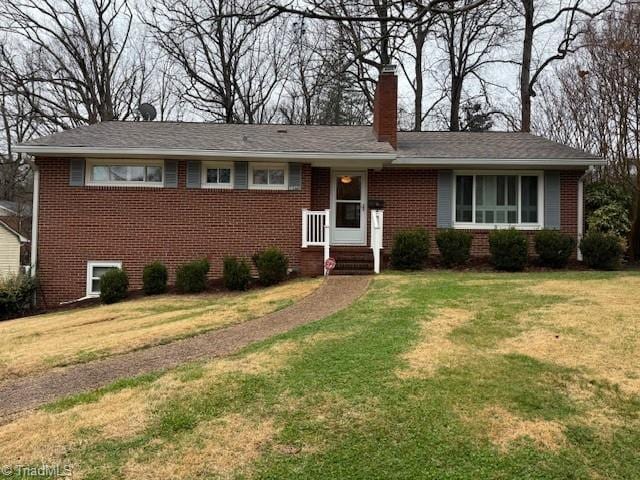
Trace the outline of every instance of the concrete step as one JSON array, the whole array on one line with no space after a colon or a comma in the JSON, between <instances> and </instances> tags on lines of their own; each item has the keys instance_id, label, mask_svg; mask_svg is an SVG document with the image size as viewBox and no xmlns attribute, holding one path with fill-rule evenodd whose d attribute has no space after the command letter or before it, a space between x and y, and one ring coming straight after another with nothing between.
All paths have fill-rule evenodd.
<instances>
[{"instance_id":1,"label":"concrete step","mask_svg":"<svg viewBox=\"0 0 640 480\"><path fill-rule=\"evenodd\" d=\"M332 255L336 260L336 262L373 262L373 254L368 255L364 254L356 255L350 254L348 255Z\"/></svg>"},{"instance_id":2,"label":"concrete step","mask_svg":"<svg viewBox=\"0 0 640 480\"><path fill-rule=\"evenodd\" d=\"M335 269L338 270L373 270L374 264L373 260L371 261L348 261L350 262L342 261L337 261Z\"/></svg>"},{"instance_id":3,"label":"concrete step","mask_svg":"<svg viewBox=\"0 0 640 480\"><path fill-rule=\"evenodd\" d=\"M374 274L373 269L369 270L340 270L336 269L331 272L331 275L370 275Z\"/></svg>"}]
</instances>

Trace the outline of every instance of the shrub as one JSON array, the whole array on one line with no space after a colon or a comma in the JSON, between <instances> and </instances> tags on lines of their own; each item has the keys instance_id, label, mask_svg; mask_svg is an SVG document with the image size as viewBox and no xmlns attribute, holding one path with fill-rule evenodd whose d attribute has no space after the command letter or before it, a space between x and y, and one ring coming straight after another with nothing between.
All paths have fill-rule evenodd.
<instances>
[{"instance_id":1,"label":"shrub","mask_svg":"<svg viewBox=\"0 0 640 480\"><path fill-rule=\"evenodd\" d=\"M228 257L224 259L223 268L223 283L225 287L230 290L236 290L243 291L247 289L250 281L250 269L248 264L243 260L239 260L234 257Z\"/></svg>"},{"instance_id":2,"label":"shrub","mask_svg":"<svg viewBox=\"0 0 640 480\"><path fill-rule=\"evenodd\" d=\"M436 242L442 258L443 264L448 267L463 265L469 260L472 241L472 235L462 231L449 229L439 231L436 237Z\"/></svg>"},{"instance_id":3,"label":"shrub","mask_svg":"<svg viewBox=\"0 0 640 480\"><path fill-rule=\"evenodd\" d=\"M277 284L287 278L288 261L286 257L279 249L273 247L265 250L254 255L253 260L257 270L260 282L265 286Z\"/></svg>"},{"instance_id":4,"label":"shrub","mask_svg":"<svg viewBox=\"0 0 640 480\"><path fill-rule=\"evenodd\" d=\"M102 303L109 304L115 303L127 297L126 296L129 284L128 277L125 271L119 268L117 269L110 269L101 276L100 281L100 298Z\"/></svg>"},{"instance_id":5,"label":"shrub","mask_svg":"<svg viewBox=\"0 0 640 480\"><path fill-rule=\"evenodd\" d=\"M36 280L29 276L20 274L21 275L11 275L0 278L0 319L4 319L21 315L27 312L31 309L33 301L33 296L36 290L37 284Z\"/></svg>"},{"instance_id":6,"label":"shrub","mask_svg":"<svg viewBox=\"0 0 640 480\"><path fill-rule=\"evenodd\" d=\"M554 268L560 268L566 266L569 259L576 246L576 242L572 237L557 230L541 230L535 234L535 248L542 265Z\"/></svg>"},{"instance_id":7,"label":"shrub","mask_svg":"<svg viewBox=\"0 0 640 480\"><path fill-rule=\"evenodd\" d=\"M589 215L587 222L588 230L614 234L623 237L627 236L631 229L631 222L628 210L622 205L618 203L612 203L599 208Z\"/></svg>"},{"instance_id":8,"label":"shrub","mask_svg":"<svg viewBox=\"0 0 640 480\"><path fill-rule=\"evenodd\" d=\"M630 190L621 184L616 184L602 181L588 184L585 187L585 214L588 231L596 231L604 233L610 233L625 237L629 233L631 226L632 195Z\"/></svg>"},{"instance_id":9,"label":"shrub","mask_svg":"<svg viewBox=\"0 0 640 480\"><path fill-rule=\"evenodd\" d=\"M202 259L185 264L179 267L176 271L176 289L182 293L198 293L207 289L207 273L209 272L210 266L207 259Z\"/></svg>"},{"instance_id":10,"label":"shrub","mask_svg":"<svg viewBox=\"0 0 640 480\"><path fill-rule=\"evenodd\" d=\"M429 234L423 227L418 228L403 230L397 233L395 237L391 252L391 262L393 267L398 269L413 270L421 269L424 265L429 255Z\"/></svg>"},{"instance_id":11,"label":"shrub","mask_svg":"<svg viewBox=\"0 0 640 480\"><path fill-rule=\"evenodd\" d=\"M594 231L587 233L580 242L580 247L584 261L589 267L597 269L612 270L619 267L624 250L623 240L618 236L611 234Z\"/></svg>"},{"instance_id":12,"label":"shrub","mask_svg":"<svg viewBox=\"0 0 640 480\"><path fill-rule=\"evenodd\" d=\"M528 244L527 237L522 233L514 229L505 229L503 230L495 230L490 233L489 238L489 247L491 255L491 260L495 267L500 270L511 271L520 271L524 269L528 259Z\"/></svg>"},{"instance_id":13,"label":"shrub","mask_svg":"<svg viewBox=\"0 0 640 480\"><path fill-rule=\"evenodd\" d=\"M604 206L612 204L619 204L627 210L631 209L632 203L632 195L629 189L620 184L611 183L602 181L586 184L584 193L585 213L588 216L595 211Z\"/></svg>"},{"instance_id":14,"label":"shrub","mask_svg":"<svg viewBox=\"0 0 640 480\"><path fill-rule=\"evenodd\" d=\"M161 294L167 291L168 274L166 266L160 262L154 262L144 267L143 274L143 289L145 294L150 295Z\"/></svg>"}]
</instances>

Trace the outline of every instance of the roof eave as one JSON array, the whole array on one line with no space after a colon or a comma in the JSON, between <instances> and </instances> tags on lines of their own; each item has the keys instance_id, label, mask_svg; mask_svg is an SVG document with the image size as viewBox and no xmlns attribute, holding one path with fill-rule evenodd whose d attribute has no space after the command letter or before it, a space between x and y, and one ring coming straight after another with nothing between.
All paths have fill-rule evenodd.
<instances>
[{"instance_id":1,"label":"roof eave","mask_svg":"<svg viewBox=\"0 0 640 480\"><path fill-rule=\"evenodd\" d=\"M23 144L14 147L14 151L39 156L123 157L136 158L154 157L171 158L246 158L272 160L276 159L283 160L363 160L386 161L395 160L396 153L364 152L292 152L258 151L203 150L187 149L124 148L100 148L92 147L32 145Z\"/></svg>"},{"instance_id":2,"label":"roof eave","mask_svg":"<svg viewBox=\"0 0 640 480\"><path fill-rule=\"evenodd\" d=\"M578 158L552 158L548 159L540 158L526 158L522 159L514 158L450 158L440 157L436 158L426 157L408 157L398 156L398 158L392 162L392 165L413 166L450 166L454 167L463 166L512 166L535 167L586 167L606 164L606 160L599 158L592 157Z\"/></svg>"},{"instance_id":3,"label":"roof eave","mask_svg":"<svg viewBox=\"0 0 640 480\"><path fill-rule=\"evenodd\" d=\"M28 243L29 243L29 240L4 222L0 221L0 227L1 227L5 228L8 232L16 236L21 244Z\"/></svg>"}]
</instances>

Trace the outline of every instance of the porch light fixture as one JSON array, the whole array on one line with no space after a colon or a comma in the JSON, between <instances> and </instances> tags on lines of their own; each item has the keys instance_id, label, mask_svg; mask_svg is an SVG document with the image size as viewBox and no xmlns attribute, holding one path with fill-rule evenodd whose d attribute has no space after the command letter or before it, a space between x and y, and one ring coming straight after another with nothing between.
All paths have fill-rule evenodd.
<instances>
[{"instance_id":1,"label":"porch light fixture","mask_svg":"<svg viewBox=\"0 0 640 480\"><path fill-rule=\"evenodd\" d=\"M346 184L348 184L352 182L352 177L347 175L343 176L341 176L340 179L341 183Z\"/></svg>"}]
</instances>

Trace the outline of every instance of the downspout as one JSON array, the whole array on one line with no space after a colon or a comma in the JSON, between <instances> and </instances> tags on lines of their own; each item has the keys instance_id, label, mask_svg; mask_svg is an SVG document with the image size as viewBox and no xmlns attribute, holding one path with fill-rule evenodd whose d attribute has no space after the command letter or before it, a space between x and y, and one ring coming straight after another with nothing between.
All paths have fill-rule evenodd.
<instances>
[{"instance_id":1,"label":"downspout","mask_svg":"<svg viewBox=\"0 0 640 480\"><path fill-rule=\"evenodd\" d=\"M38 222L39 204L40 174L38 166L34 162L33 167L34 174L33 187L32 212L32 227L31 250L30 274L33 278L36 276L38 247Z\"/></svg>"},{"instance_id":2,"label":"downspout","mask_svg":"<svg viewBox=\"0 0 640 480\"><path fill-rule=\"evenodd\" d=\"M580 177L578 181L577 202L577 260L582 262L583 258L582 253L580 249L580 242L583 237L584 231L584 181L585 177L591 173L593 169L593 166L590 166L586 172Z\"/></svg>"}]
</instances>

